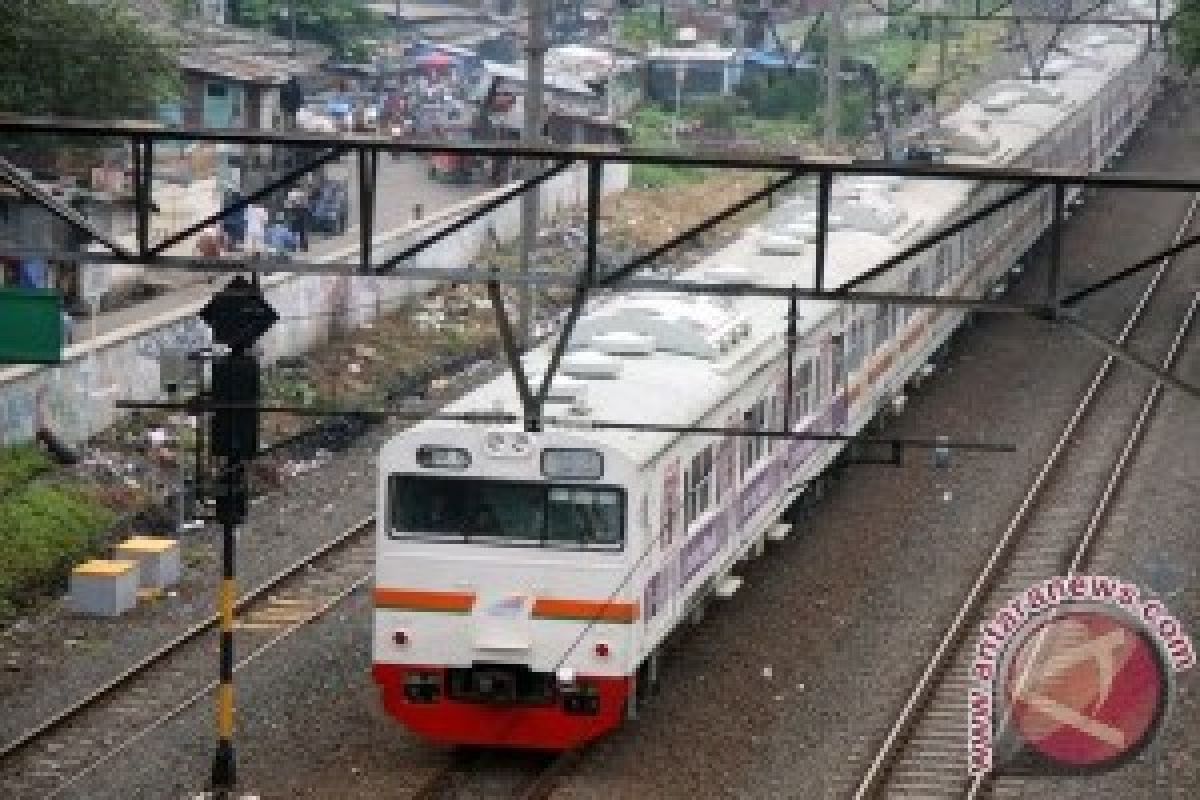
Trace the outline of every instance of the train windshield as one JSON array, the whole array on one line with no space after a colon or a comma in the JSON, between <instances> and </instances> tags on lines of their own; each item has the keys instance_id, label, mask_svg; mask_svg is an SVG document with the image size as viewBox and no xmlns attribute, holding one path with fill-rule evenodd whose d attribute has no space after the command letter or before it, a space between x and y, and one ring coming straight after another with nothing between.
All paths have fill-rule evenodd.
<instances>
[{"instance_id":1,"label":"train windshield","mask_svg":"<svg viewBox=\"0 0 1200 800\"><path fill-rule=\"evenodd\" d=\"M415 538L503 545L598 549L622 549L624 541L624 492L618 488L436 477L393 475L389 483L390 535L394 538Z\"/></svg>"}]
</instances>

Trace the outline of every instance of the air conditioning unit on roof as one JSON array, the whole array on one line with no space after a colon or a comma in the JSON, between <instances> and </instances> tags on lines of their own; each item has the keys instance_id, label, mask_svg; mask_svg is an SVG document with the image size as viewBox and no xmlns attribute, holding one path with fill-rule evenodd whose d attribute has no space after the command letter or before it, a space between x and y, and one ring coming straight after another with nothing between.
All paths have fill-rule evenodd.
<instances>
[{"instance_id":1,"label":"air conditioning unit on roof","mask_svg":"<svg viewBox=\"0 0 1200 800\"><path fill-rule=\"evenodd\" d=\"M596 351L578 351L564 357L561 364L561 372L568 377L580 379L614 379L620 376L622 369L622 363L619 358Z\"/></svg>"}]
</instances>

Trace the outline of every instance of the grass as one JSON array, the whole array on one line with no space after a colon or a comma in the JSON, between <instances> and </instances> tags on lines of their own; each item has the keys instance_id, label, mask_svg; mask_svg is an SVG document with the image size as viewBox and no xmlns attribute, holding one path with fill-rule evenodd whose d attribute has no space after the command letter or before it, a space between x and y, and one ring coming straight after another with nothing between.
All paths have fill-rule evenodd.
<instances>
[{"instance_id":1,"label":"grass","mask_svg":"<svg viewBox=\"0 0 1200 800\"><path fill-rule=\"evenodd\" d=\"M676 115L647 106L634 113L632 120L634 146L642 148L665 149L679 149L673 144L671 131ZM701 182L708 176L705 169L653 164L636 164L631 167L630 180L631 187L655 189Z\"/></svg>"},{"instance_id":2,"label":"grass","mask_svg":"<svg viewBox=\"0 0 1200 800\"><path fill-rule=\"evenodd\" d=\"M21 445L0 450L0 498L3 498L27 484L36 477L49 471L52 466L50 459L40 449L33 445Z\"/></svg>"},{"instance_id":3,"label":"grass","mask_svg":"<svg viewBox=\"0 0 1200 800\"><path fill-rule=\"evenodd\" d=\"M9 616L38 593L60 584L72 566L92 554L101 543L114 520L115 514L89 494L76 487L46 483L35 480L51 471L50 461L32 445L0 450L0 617Z\"/></svg>"}]
</instances>

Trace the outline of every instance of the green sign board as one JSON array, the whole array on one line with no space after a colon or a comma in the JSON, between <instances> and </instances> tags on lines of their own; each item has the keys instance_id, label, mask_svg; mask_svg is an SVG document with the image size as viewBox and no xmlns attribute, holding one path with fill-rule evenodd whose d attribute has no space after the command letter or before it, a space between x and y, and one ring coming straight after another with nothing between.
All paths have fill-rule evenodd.
<instances>
[{"instance_id":1,"label":"green sign board","mask_svg":"<svg viewBox=\"0 0 1200 800\"><path fill-rule=\"evenodd\" d=\"M59 292L51 290L0 288L0 364L55 364L61 361L64 342L63 302Z\"/></svg>"}]
</instances>

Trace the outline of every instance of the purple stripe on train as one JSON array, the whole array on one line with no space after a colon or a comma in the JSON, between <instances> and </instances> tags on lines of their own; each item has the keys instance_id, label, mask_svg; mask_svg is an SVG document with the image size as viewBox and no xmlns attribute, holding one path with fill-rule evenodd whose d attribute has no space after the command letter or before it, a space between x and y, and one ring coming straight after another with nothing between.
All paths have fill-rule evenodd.
<instances>
[{"instance_id":1,"label":"purple stripe on train","mask_svg":"<svg viewBox=\"0 0 1200 800\"><path fill-rule=\"evenodd\" d=\"M722 548L728 542L728 511L722 511L713 516L708 522L696 529L682 547L680 553L679 588L685 586Z\"/></svg>"},{"instance_id":2,"label":"purple stripe on train","mask_svg":"<svg viewBox=\"0 0 1200 800\"><path fill-rule=\"evenodd\" d=\"M802 427L796 427L799 432L831 433L844 429L848 418L846 395L842 392L825 409L821 416L813 418L808 424ZM824 446L830 444L826 441L797 439L791 441L788 453L788 472L795 472Z\"/></svg>"}]
</instances>

